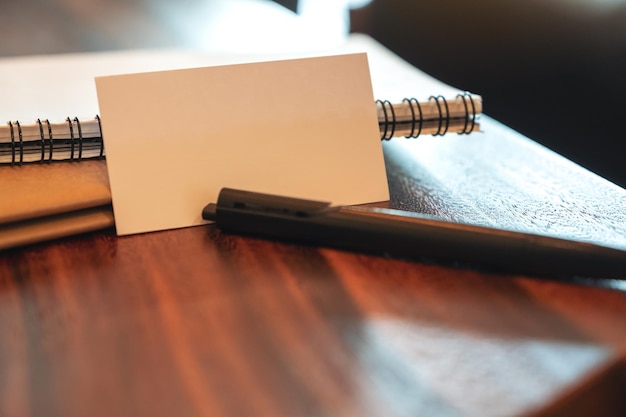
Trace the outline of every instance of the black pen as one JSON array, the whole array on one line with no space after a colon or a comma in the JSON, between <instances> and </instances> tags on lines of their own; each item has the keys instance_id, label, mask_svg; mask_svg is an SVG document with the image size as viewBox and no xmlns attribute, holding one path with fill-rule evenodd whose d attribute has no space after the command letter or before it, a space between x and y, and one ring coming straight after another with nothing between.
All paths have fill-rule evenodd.
<instances>
[{"instance_id":1,"label":"black pen","mask_svg":"<svg viewBox=\"0 0 626 417\"><path fill-rule=\"evenodd\" d=\"M215 221L217 227L223 231L293 242L325 246L354 251L465 264L472 266L493 268L509 272L559 276L626 279L626 251L584 242L451 222L420 214L390 209L350 206L331 206L327 203L224 188L220 193L216 204L210 203L202 210L203 219Z\"/></svg>"}]
</instances>

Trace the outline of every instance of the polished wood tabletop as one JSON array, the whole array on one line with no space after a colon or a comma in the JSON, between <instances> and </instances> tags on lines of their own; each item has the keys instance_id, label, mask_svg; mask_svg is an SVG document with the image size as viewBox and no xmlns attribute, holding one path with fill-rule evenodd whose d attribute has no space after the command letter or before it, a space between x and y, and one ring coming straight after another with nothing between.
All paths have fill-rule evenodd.
<instances>
[{"instance_id":1,"label":"polished wood tabletop","mask_svg":"<svg viewBox=\"0 0 626 417\"><path fill-rule=\"evenodd\" d=\"M578 416L622 416L626 414L626 281L503 273L423 259L400 259L388 254L378 256L225 234L212 225L119 237L113 229L0 251L0 415L13 417L52 416L437 416L445 417ZM395 140L383 145L393 207L441 216L445 219L540 233L546 232L623 245L626 238L626 192L486 117L480 135L464 142L425 138L413 146ZM76 11L80 2L59 2Z\"/></svg>"},{"instance_id":2,"label":"polished wood tabletop","mask_svg":"<svg viewBox=\"0 0 626 417\"><path fill-rule=\"evenodd\" d=\"M5 252L0 255L0 327L4 333L0 345L0 411L6 416L134 416L361 415L515 416L542 407L612 360L626 344L626 292L614 289L518 276L504 276L483 272L226 235L209 226L118 238L110 231ZM608 411L621 415L625 392L623 384L601 393Z\"/></svg>"},{"instance_id":3,"label":"polished wood tabletop","mask_svg":"<svg viewBox=\"0 0 626 417\"><path fill-rule=\"evenodd\" d=\"M251 415L344 416L415 416L624 415L624 364L619 360L626 346L626 285L619 280L544 277L497 273L470 267L355 253L225 234L212 225L122 237L109 230L0 252L0 414L11 416L247 416ZM437 187L427 162L398 151L399 141L384 145L393 206L410 205L416 210L457 217L482 215L484 220L535 224L550 217L523 214L526 209L494 198L504 190L517 200L522 191L507 187L520 186L519 166L496 168L502 161L475 168L475 183L482 173L493 196L477 188L453 195L461 180L454 170L467 168L472 148L454 159ZM557 175L541 165L552 164L556 172L570 166L576 176L545 181L560 201L550 219L555 227L589 214L587 221L609 222L576 201L575 189L592 185L618 204L626 192L531 143L537 175ZM507 129L486 119L484 137L507 143ZM438 149L451 147L440 141Z\"/></svg>"}]
</instances>

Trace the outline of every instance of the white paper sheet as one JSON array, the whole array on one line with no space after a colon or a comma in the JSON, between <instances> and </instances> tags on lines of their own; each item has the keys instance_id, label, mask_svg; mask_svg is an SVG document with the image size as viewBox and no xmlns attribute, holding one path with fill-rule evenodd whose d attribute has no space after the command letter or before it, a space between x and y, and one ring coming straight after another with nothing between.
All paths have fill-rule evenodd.
<instances>
[{"instance_id":1,"label":"white paper sheet","mask_svg":"<svg viewBox=\"0 0 626 417\"><path fill-rule=\"evenodd\" d=\"M343 55L104 77L97 78L96 82L117 230L120 235L183 227L202 224L201 210L207 203L216 201L219 189L227 187L328 201L338 204L355 204L387 200L389 195L366 54Z\"/></svg>"}]
</instances>

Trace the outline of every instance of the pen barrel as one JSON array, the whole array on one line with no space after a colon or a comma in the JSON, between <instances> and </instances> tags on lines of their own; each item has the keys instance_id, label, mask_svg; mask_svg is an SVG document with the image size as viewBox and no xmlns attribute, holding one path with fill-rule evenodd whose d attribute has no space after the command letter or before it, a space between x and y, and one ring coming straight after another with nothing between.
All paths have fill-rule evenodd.
<instances>
[{"instance_id":1,"label":"pen barrel","mask_svg":"<svg viewBox=\"0 0 626 417\"><path fill-rule=\"evenodd\" d=\"M383 215L342 209L336 210L330 209L317 215L299 217L268 213L257 213L218 208L216 219L218 227L224 231L292 242L325 246L372 254L450 263L455 266L486 267L492 270L556 276L579 276L599 278L626 278L626 252L596 245L549 237L497 230L437 220L418 218L403 219L396 215Z\"/></svg>"}]
</instances>

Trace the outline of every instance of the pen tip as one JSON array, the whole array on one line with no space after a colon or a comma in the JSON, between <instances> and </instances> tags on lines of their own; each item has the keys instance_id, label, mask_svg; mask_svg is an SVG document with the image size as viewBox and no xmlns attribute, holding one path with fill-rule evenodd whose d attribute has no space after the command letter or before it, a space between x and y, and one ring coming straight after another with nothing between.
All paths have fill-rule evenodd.
<instances>
[{"instance_id":1,"label":"pen tip","mask_svg":"<svg viewBox=\"0 0 626 417\"><path fill-rule=\"evenodd\" d=\"M202 211L202 217L204 220L208 220L215 221L216 217L216 208L217 208L216 204L212 203L211 203L204 207Z\"/></svg>"}]
</instances>

